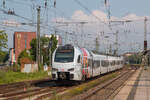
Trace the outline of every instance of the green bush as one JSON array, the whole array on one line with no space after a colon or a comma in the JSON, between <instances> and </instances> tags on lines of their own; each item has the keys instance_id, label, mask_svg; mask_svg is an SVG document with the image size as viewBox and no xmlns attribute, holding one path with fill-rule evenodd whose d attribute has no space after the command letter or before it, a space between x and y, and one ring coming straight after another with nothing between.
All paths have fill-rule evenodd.
<instances>
[{"instance_id":1,"label":"green bush","mask_svg":"<svg viewBox=\"0 0 150 100\"><path fill-rule=\"evenodd\" d=\"M21 59L23 58L27 58L31 60L32 60L32 57L30 55L30 51L29 51L25 49L25 50L20 53L18 59L18 64L21 65Z\"/></svg>"},{"instance_id":2,"label":"green bush","mask_svg":"<svg viewBox=\"0 0 150 100\"><path fill-rule=\"evenodd\" d=\"M16 82L24 81L29 80L33 80L42 79L47 77L51 77L47 75L49 74L48 73L43 71L41 71L34 73L25 73L17 72L9 71L7 72L0 72L0 84L6 84Z\"/></svg>"}]
</instances>

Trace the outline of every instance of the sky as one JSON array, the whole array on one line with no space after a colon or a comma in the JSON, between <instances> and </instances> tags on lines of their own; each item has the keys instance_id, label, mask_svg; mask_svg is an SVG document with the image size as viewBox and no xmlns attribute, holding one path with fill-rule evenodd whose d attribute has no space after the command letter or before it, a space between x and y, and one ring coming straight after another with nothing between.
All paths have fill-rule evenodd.
<instances>
[{"instance_id":1,"label":"sky","mask_svg":"<svg viewBox=\"0 0 150 100\"><path fill-rule=\"evenodd\" d=\"M113 26L111 26L112 30L110 30L108 23L108 17L106 9L104 5L104 0L56 0L56 8L53 7L54 1L55 0L48 0L48 6L46 10L44 7L44 0L5 0L5 8L2 2L3 0L0 1L0 23L2 23L6 21L17 23L18 26L10 25L1 25L0 28L2 30L6 30L9 36L8 47L11 48L13 47L13 35L14 31L36 31L36 26L32 26L32 27L28 25L24 26L20 25L20 23L31 23L31 21L27 20L26 21L27 18L33 21L33 23L36 23L36 9L39 4L41 7L41 18L42 26L44 26L47 28L41 28L41 32L42 34L46 33L50 34L54 32L55 29L57 29L59 36L60 34L64 40L66 35L64 35L67 30L70 34L67 35L68 39L67 42L70 43L70 42L74 43L77 39L80 44L82 42L81 46L85 45L85 47L94 49L96 47L92 46L96 43L94 42L95 38L99 36L100 48L101 51L106 51L106 48L109 48L109 45L112 45L113 50L115 47L114 43L115 41L115 36L114 34L118 29L119 33L119 48L120 52L135 51L144 49L143 48L143 44L144 22L144 16L150 17L150 12L149 8L150 0L109 0L110 10L111 16L111 20L133 20L133 22L129 23L121 24L123 23L113 23ZM63 24L60 25L62 27L57 27L55 26L59 26L59 24L55 24L55 21L66 22L64 21L75 22L85 21L89 23L82 26L81 24L75 25L77 24L71 24L67 26ZM14 10L17 15L21 16L22 17L18 17L10 15L5 14L2 10L6 10L4 11L10 10L8 9ZM149 36L150 31L148 27L148 40L150 40ZM105 35L110 37L108 39L104 39ZM147 23L149 28L150 26L149 20ZM26 19L21 18L23 17L26 18ZM103 24L103 22L105 23L107 24ZM104 34L101 33L104 32ZM73 36L71 35L74 34Z\"/></svg>"},{"instance_id":2,"label":"sky","mask_svg":"<svg viewBox=\"0 0 150 100\"><path fill-rule=\"evenodd\" d=\"M124 16L129 13L134 13L139 16L141 16L150 15L149 5L150 1L148 0L109 0L110 2L111 11L113 16L121 17ZM68 13L68 15L73 15L71 14L77 10L85 10L83 9L78 4L74 2L76 0L57 0L58 4L57 7L61 9L62 9ZM92 11L93 10L105 10L104 7L104 0L78 0L80 1L87 7Z\"/></svg>"}]
</instances>

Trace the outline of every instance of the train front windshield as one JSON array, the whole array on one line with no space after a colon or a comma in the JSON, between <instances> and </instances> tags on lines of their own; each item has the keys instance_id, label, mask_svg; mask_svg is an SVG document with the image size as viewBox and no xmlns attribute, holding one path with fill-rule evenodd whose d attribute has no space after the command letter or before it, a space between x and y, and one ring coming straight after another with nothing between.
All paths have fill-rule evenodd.
<instances>
[{"instance_id":1,"label":"train front windshield","mask_svg":"<svg viewBox=\"0 0 150 100\"><path fill-rule=\"evenodd\" d=\"M70 49L66 50L62 49L58 49L56 52L54 62L58 62L63 63L73 62L74 58L74 49Z\"/></svg>"}]
</instances>

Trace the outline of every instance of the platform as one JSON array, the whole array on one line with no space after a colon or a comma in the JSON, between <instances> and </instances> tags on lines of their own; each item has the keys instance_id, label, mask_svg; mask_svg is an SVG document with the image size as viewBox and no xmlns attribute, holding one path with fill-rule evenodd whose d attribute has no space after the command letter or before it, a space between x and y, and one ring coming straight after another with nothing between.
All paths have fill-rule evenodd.
<instances>
[{"instance_id":1,"label":"platform","mask_svg":"<svg viewBox=\"0 0 150 100\"><path fill-rule=\"evenodd\" d=\"M127 80L127 81L121 89L119 93L114 97L114 100L150 100L150 67L148 68L146 69L148 70L144 70L144 68L142 68L138 69L136 73L134 73L132 77Z\"/></svg>"}]
</instances>

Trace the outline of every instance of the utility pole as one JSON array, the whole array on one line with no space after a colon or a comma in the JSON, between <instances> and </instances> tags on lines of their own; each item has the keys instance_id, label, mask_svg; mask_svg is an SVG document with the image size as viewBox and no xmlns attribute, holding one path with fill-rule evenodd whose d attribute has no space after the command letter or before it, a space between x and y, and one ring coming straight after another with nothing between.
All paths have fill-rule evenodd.
<instances>
[{"instance_id":1,"label":"utility pole","mask_svg":"<svg viewBox=\"0 0 150 100\"><path fill-rule=\"evenodd\" d=\"M142 63L144 64L144 69L148 69L147 68L148 61L146 60L148 60L147 57L147 52L146 54L147 46L147 17L145 17L144 22L144 50L143 59Z\"/></svg>"},{"instance_id":2,"label":"utility pole","mask_svg":"<svg viewBox=\"0 0 150 100\"><path fill-rule=\"evenodd\" d=\"M68 32L69 34L68 29L68 24L67 22L66 26L65 39L65 44L67 44L68 40L67 42L68 38Z\"/></svg>"},{"instance_id":3,"label":"utility pole","mask_svg":"<svg viewBox=\"0 0 150 100\"><path fill-rule=\"evenodd\" d=\"M38 64L38 68L40 64L40 5L37 9L37 41L35 42L37 42L36 55L36 60Z\"/></svg>"},{"instance_id":4,"label":"utility pole","mask_svg":"<svg viewBox=\"0 0 150 100\"><path fill-rule=\"evenodd\" d=\"M97 36L96 39L96 52L99 52L99 41Z\"/></svg>"},{"instance_id":5,"label":"utility pole","mask_svg":"<svg viewBox=\"0 0 150 100\"><path fill-rule=\"evenodd\" d=\"M145 17L144 24L144 50L147 50L147 17Z\"/></svg>"},{"instance_id":6,"label":"utility pole","mask_svg":"<svg viewBox=\"0 0 150 100\"><path fill-rule=\"evenodd\" d=\"M109 50L109 54L112 54L112 45L110 43Z\"/></svg>"},{"instance_id":7,"label":"utility pole","mask_svg":"<svg viewBox=\"0 0 150 100\"><path fill-rule=\"evenodd\" d=\"M110 7L109 0L105 0L105 7L107 11L108 15L107 15L109 20L109 24L110 26L111 16Z\"/></svg>"},{"instance_id":8,"label":"utility pole","mask_svg":"<svg viewBox=\"0 0 150 100\"><path fill-rule=\"evenodd\" d=\"M115 55L118 55L118 35L119 31L117 29L116 34L116 44L115 42L116 46Z\"/></svg>"},{"instance_id":9,"label":"utility pole","mask_svg":"<svg viewBox=\"0 0 150 100\"><path fill-rule=\"evenodd\" d=\"M82 31L81 36L81 40L82 44L81 42L81 47L86 47L85 43L85 39L83 38L86 38L84 31L84 24L88 23L86 22L80 22L81 26L81 33Z\"/></svg>"}]
</instances>

